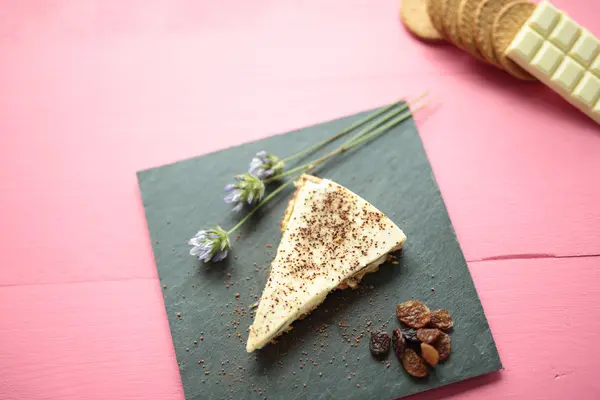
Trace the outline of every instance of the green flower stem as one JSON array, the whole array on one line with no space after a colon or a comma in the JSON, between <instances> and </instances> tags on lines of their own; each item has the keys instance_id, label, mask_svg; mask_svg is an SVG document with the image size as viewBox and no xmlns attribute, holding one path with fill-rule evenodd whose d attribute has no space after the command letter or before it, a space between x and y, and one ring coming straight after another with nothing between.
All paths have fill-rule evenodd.
<instances>
[{"instance_id":1,"label":"green flower stem","mask_svg":"<svg viewBox=\"0 0 600 400\"><path fill-rule=\"evenodd\" d=\"M411 116L412 114L410 111L404 112L408 107L408 102L398 110L386 116L382 119L372 123L366 127L337 149L316 160L310 162L294 168L276 176L267 179L263 182L268 183L277 180L281 178L295 173L299 171L305 171L323 162L329 158L353 147L357 144L363 143L362 138L368 136L369 138L377 135ZM385 122L397 116L403 113L401 117L394 119L392 124L389 123L382 125ZM424 94L415 100L417 101L423 98L427 94Z\"/></svg>"},{"instance_id":2,"label":"green flower stem","mask_svg":"<svg viewBox=\"0 0 600 400\"><path fill-rule=\"evenodd\" d=\"M284 183L267 196L259 203L242 219L232 228L226 233L230 235L234 232L254 214L265 204L268 202L294 181L294 178Z\"/></svg>"},{"instance_id":3,"label":"green flower stem","mask_svg":"<svg viewBox=\"0 0 600 400\"><path fill-rule=\"evenodd\" d=\"M409 111L394 119L390 121L386 124L364 136L358 139L353 141L347 145L344 145L340 147L341 152L348 150L365 142L376 137L390 128L402 122L412 116L412 114L420 109L425 107L425 105L421 105L423 106L416 107L413 112Z\"/></svg>"},{"instance_id":4,"label":"green flower stem","mask_svg":"<svg viewBox=\"0 0 600 400\"><path fill-rule=\"evenodd\" d=\"M295 168L277 176L277 178L290 175L298 171L305 172L316 167L335 155L342 153L380 135L391 128L411 117L413 113L426 106L426 104L415 108L414 111L407 111L398 116L403 111L409 106L405 105L398 111L383 119L388 120L396 115L396 118L392 119L384 125L378 126L381 122L375 125L376 129L369 131L370 128L365 128L358 134L337 149L311 162ZM299 175L282 184L259 203L242 219L232 228L227 232L228 236L232 234L263 206L276 196L292 183ZM264 183L267 183L271 178Z\"/></svg>"},{"instance_id":5,"label":"green flower stem","mask_svg":"<svg viewBox=\"0 0 600 400\"><path fill-rule=\"evenodd\" d=\"M343 146L350 144L353 141L368 133L373 129L404 111L409 106L405 105L403 107L380 120L372 123L353 136L350 140L346 142ZM315 161L311 161L311 162L298 166L282 173L264 180L265 185L266 184L279 179L286 176L296 173L298 171L302 171L308 166ZM325 157L329 156L332 153L328 153Z\"/></svg>"},{"instance_id":6,"label":"green flower stem","mask_svg":"<svg viewBox=\"0 0 600 400\"><path fill-rule=\"evenodd\" d=\"M389 120L403 111L409 108L410 103L414 104L426 97L428 93L425 92L419 96L411 101L407 102L396 112L389 115L382 119L376 124L372 124L367 128L375 128L379 126L384 122ZM342 147L351 144L355 141L360 139L364 134L368 133L366 128L360 132L352 137L342 145ZM420 109L421 107L416 108Z\"/></svg>"},{"instance_id":7,"label":"green flower stem","mask_svg":"<svg viewBox=\"0 0 600 400\"><path fill-rule=\"evenodd\" d=\"M383 133L389 129L409 118L412 114L412 112L408 111L390 121L384 125L360 138L360 139L352 141L353 142L341 146L337 149L314 161L305 165L305 170L307 171L316 167L335 155L342 153L379 135Z\"/></svg>"},{"instance_id":8,"label":"green flower stem","mask_svg":"<svg viewBox=\"0 0 600 400\"><path fill-rule=\"evenodd\" d=\"M377 111L358 121L343 130L335 135L316 144L308 148L290 156L282 160L285 163L305 155L322 147L330 143L347 134L360 126L365 124L369 122L390 110L401 103L403 101L398 101Z\"/></svg>"}]
</instances>

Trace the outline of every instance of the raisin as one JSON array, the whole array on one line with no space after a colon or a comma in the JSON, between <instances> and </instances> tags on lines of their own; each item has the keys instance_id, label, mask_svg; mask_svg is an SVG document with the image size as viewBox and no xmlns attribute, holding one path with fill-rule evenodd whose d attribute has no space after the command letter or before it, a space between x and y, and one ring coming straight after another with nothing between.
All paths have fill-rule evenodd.
<instances>
[{"instance_id":1,"label":"raisin","mask_svg":"<svg viewBox=\"0 0 600 400\"><path fill-rule=\"evenodd\" d=\"M445 360L449 357L451 349L451 341L450 336L443 332L442 331L439 338L434 344L435 349L439 352L439 361Z\"/></svg>"},{"instance_id":2,"label":"raisin","mask_svg":"<svg viewBox=\"0 0 600 400\"><path fill-rule=\"evenodd\" d=\"M423 358L430 366L435 367L437 364L439 360L439 354L437 350L432 346L426 343L421 343L421 355Z\"/></svg>"},{"instance_id":3,"label":"raisin","mask_svg":"<svg viewBox=\"0 0 600 400\"><path fill-rule=\"evenodd\" d=\"M382 357L388 354L390 346L390 337L388 333L384 331L375 331L371 333L371 338L369 347L371 352L373 356L378 357Z\"/></svg>"},{"instance_id":4,"label":"raisin","mask_svg":"<svg viewBox=\"0 0 600 400\"><path fill-rule=\"evenodd\" d=\"M421 328L423 329L418 329L416 332L417 337L420 341L425 343L430 344L434 342L438 339L442 332L438 329L429 329Z\"/></svg>"},{"instance_id":5,"label":"raisin","mask_svg":"<svg viewBox=\"0 0 600 400\"><path fill-rule=\"evenodd\" d=\"M420 343L420 341L417 335L417 330L412 328L402 328L401 331L404 337L405 341L413 343Z\"/></svg>"},{"instance_id":6,"label":"raisin","mask_svg":"<svg viewBox=\"0 0 600 400\"><path fill-rule=\"evenodd\" d=\"M410 349L405 349L402 359L402 364L404 368L411 376L420 378L428 375L428 370L426 365L424 361L414 350Z\"/></svg>"},{"instance_id":7,"label":"raisin","mask_svg":"<svg viewBox=\"0 0 600 400\"><path fill-rule=\"evenodd\" d=\"M394 348L395 353L398 358L401 362L403 354L405 350L405 340L403 335L400 329L395 329L394 331L393 329L392 340L392 344Z\"/></svg>"},{"instance_id":8,"label":"raisin","mask_svg":"<svg viewBox=\"0 0 600 400\"><path fill-rule=\"evenodd\" d=\"M443 330L447 330L453 327L453 321L448 310L444 309L436 310L431 312L431 317L430 324L436 328Z\"/></svg>"},{"instance_id":9,"label":"raisin","mask_svg":"<svg viewBox=\"0 0 600 400\"><path fill-rule=\"evenodd\" d=\"M397 305L397 316L400 321L412 328L422 328L430 322L431 313L428 307L420 301L414 300L410 300Z\"/></svg>"}]
</instances>

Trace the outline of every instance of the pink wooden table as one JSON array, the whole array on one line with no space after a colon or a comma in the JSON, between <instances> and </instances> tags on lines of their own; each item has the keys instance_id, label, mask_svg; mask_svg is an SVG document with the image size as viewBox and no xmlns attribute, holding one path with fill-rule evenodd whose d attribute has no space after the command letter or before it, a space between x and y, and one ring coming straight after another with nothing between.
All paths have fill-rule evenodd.
<instances>
[{"instance_id":1,"label":"pink wooden table","mask_svg":"<svg viewBox=\"0 0 600 400\"><path fill-rule=\"evenodd\" d=\"M505 368L503 372L414 397L417 399L452 398L469 399L597 399L600 391L597 375L600 323L600 129L539 84L524 85L495 70L479 65L450 47L429 47L412 39L399 25L397 0L176 0L42 0L0 1L0 398L26 400L138 399L173 400L184 398L134 174L137 170L178 160L366 109L429 89L437 98L435 106L419 117L420 131L496 339ZM593 0L555 0L556 4L599 36L600 2Z\"/></svg>"}]
</instances>

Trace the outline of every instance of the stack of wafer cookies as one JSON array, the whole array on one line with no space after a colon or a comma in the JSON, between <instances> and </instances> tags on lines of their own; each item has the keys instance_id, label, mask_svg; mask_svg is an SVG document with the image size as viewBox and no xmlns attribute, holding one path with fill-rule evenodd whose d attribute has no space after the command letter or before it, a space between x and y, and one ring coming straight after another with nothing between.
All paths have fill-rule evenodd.
<instances>
[{"instance_id":1,"label":"stack of wafer cookies","mask_svg":"<svg viewBox=\"0 0 600 400\"><path fill-rule=\"evenodd\" d=\"M534 80L533 76L520 67L506 56L506 49L536 8L536 4L527 0L402 0L401 7L401 18L403 23L409 31L419 38L428 41L447 41L478 59L504 70L514 77L524 80Z\"/></svg>"}]
</instances>

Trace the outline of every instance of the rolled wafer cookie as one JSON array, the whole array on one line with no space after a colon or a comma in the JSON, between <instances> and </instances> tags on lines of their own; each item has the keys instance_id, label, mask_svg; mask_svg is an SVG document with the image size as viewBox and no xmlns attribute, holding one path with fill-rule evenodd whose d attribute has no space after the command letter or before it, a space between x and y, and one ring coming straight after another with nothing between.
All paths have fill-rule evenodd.
<instances>
[{"instance_id":1,"label":"rolled wafer cookie","mask_svg":"<svg viewBox=\"0 0 600 400\"><path fill-rule=\"evenodd\" d=\"M500 10L507 4L515 0L482 0L477 7L475 11L473 30L473 34L475 41L476 48L486 61L501 68L499 61L496 58L493 49L491 38L492 30L494 21Z\"/></svg>"},{"instance_id":2,"label":"rolled wafer cookie","mask_svg":"<svg viewBox=\"0 0 600 400\"><path fill-rule=\"evenodd\" d=\"M475 16L475 12L477 8L484 0L461 0L459 6L457 27L458 25L458 33L459 39L466 51L478 59L485 60L477 48L474 35Z\"/></svg>"},{"instance_id":3,"label":"rolled wafer cookie","mask_svg":"<svg viewBox=\"0 0 600 400\"><path fill-rule=\"evenodd\" d=\"M440 41L444 39L440 32L435 28L427 11L427 4L425 0L402 0L400 7L400 14L403 25L415 36L421 39L429 41Z\"/></svg>"},{"instance_id":4,"label":"rolled wafer cookie","mask_svg":"<svg viewBox=\"0 0 600 400\"><path fill-rule=\"evenodd\" d=\"M535 78L509 58L505 53L510 44L536 8L536 4L525 0L518 0L510 3L502 8L494 20L492 32L492 43L495 57L503 68L512 75L517 78L525 80L534 80Z\"/></svg>"}]
</instances>

